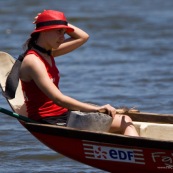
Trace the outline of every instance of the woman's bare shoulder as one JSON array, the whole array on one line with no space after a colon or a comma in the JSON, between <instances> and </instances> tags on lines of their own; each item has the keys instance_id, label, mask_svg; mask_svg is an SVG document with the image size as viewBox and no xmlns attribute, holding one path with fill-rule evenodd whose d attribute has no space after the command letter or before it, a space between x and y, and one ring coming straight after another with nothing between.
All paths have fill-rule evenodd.
<instances>
[{"instance_id":1,"label":"woman's bare shoulder","mask_svg":"<svg viewBox=\"0 0 173 173\"><path fill-rule=\"evenodd\" d=\"M42 61L35 55L33 54L28 54L30 55L26 55L22 63L20 71L20 77L24 79L28 79L27 80L32 78L31 76L37 75L36 76L38 75L36 74L44 74L42 73L46 70L44 65Z\"/></svg>"},{"instance_id":2,"label":"woman's bare shoulder","mask_svg":"<svg viewBox=\"0 0 173 173\"><path fill-rule=\"evenodd\" d=\"M43 67L44 66L43 62L35 55L33 54L30 54L26 55L22 63L22 66L26 68L32 68L30 69L39 68L40 66Z\"/></svg>"}]
</instances>

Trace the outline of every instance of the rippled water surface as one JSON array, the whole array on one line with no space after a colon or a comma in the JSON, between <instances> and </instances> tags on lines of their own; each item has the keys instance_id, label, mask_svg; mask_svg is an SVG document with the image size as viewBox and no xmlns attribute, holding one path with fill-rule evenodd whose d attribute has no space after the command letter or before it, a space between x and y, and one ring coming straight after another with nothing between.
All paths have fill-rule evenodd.
<instances>
[{"instance_id":1,"label":"rippled water surface","mask_svg":"<svg viewBox=\"0 0 173 173\"><path fill-rule=\"evenodd\" d=\"M90 38L87 43L77 50L56 60L57 65L61 73L61 82L60 86L63 93L85 102L91 102L102 105L102 104L109 103L116 107L121 106L135 107L142 111L162 113L173 113L173 67L173 14L172 10L173 4L173 0L147 0L143 1L133 0L89 0L85 1L75 0L57 0L41 1L31 0L27 1L19 0L0 0L0 19L1 23L0 30L0 50L7 52L16 58L21 53L23 44L34 28L32 22L35 15L44 9L51 9L64 11L67 17L69 22L83 29L90 34ZM37 140L14 119L5 115L0 115L0 172L7 173L53 172L58 173L64 172L85 173L101 173L105 172L77 162L76 162L52 151ZM0 106L6 108L10 109L4 98L0 94Z\"/></svg>"}]
</instances>

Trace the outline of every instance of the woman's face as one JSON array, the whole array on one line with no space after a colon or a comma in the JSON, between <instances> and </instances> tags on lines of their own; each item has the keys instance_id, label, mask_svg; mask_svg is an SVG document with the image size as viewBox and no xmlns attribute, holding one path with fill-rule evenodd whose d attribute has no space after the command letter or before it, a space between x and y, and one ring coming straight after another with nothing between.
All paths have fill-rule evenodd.
<instances>
[{"instance_id":1,"label":"woman's face","mask_svg":"<svg viewBox=\"0 0 173 173\"><path fill-rule=\"evenodd\" d=\"M60 29L54 29L46 31L44 31L44 40L46 41L49 48L55 48L55 49L59 47L61 43L62 44L63 43L65 39L64 34L66 33L66 29L62 29L64 28Z\"/></svg>"}]
</instances>

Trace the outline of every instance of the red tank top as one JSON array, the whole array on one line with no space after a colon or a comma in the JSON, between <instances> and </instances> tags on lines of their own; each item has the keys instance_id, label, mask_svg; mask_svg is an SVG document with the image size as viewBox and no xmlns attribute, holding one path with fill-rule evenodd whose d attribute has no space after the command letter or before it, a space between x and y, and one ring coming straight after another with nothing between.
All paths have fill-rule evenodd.
<instances>
[{"instance_id":1,"label":"red tank top","mask_svg":"<svg viewBox=\"0 0 173 173\"><path fill-rule=\"evenodd\" d=\"M33 80L29 81L31 82L27 82L21 81L23 93L24 93L26 108L27 106L28 117L32 119L37 120L48 117L53 116L58 116L63 114L67 112L68 111L67 109L57 105L44 94L37 86ZM55 61L53 57L51 57L52 64L52 68L49 64L42 56L35 51L34 50L30 50L27 54L33 54L41 60L44 64L47 70L47 72L49 76L52 81L58 88L60 76L59 72L55 64Z\"/></svg>"}]
</instances>

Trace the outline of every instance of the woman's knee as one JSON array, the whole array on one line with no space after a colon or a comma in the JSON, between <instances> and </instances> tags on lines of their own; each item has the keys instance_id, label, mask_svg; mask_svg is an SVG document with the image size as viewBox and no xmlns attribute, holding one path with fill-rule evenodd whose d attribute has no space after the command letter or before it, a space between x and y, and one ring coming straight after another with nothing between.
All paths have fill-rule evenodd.
<instances>
[{"instance_id":1,"label":"woman's knee","mask_svg":"<svg viewBox=\"0 0 173 173\"><path fill-rule=\"evenodd\" d=\"M132 123L132 121L131 117L130 117L127 115L123 115L122 120L123 121L127 122L125 123L130 123L128 122Z\"/></svg>"},{"instance_id":2,"label":"woman's knee","mask_svg":"<svg viewBox=\"0 0 173 173\"><path fill-rule=\"evenodd\" d=\"M116 119L114 119L110 129L110 132L118 132L123 133L126 128L130 125L132 125L132 119L127 115L115 115L118 116L114 118Z\"/></svg>"}]
</instances>

